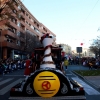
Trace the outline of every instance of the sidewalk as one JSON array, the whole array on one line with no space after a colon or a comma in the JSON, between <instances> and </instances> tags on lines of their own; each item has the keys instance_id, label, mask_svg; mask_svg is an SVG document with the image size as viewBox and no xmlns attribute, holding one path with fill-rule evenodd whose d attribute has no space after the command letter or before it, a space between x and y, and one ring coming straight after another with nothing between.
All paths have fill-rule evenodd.
<instances>
[{"instance_id":1,"label":"sidewalk","mask_svg":"<svg viewBox=\"0 0 100 100\"><path fill-rule=\"evenodd\" d=\"M84 76L84 77L78 74L75 75L79 76L80 78L84 79L86 81L92 85L97 88L100 89L100 76ZM85 67L80 65L70 65L68 66L68 70L72 71L72 72L74 72L74 70L89 70L89 68L88 67ZM75 73L74 73L75 74Z\"/></svg>"},{"instance_id":2,"label":"sidewalk","mask_svg":"<svg viewBox=\"0 0 100 100\"><path fill-rule=\"evenodd\" d=\"M85 79L97 88L100 88L100 76L84 76Z\"/></svg>"}]
</instances>

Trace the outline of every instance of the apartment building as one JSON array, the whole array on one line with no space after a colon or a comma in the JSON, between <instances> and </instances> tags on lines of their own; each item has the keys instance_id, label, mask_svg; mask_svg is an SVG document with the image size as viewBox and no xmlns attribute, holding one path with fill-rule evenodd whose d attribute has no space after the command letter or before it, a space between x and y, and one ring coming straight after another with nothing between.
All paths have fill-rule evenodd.
<instances>
[{"instance_id":1,"label":"apartment building","mask_svg":"<svg viewBox=\"0 0 100 100\"><path fill-rule=\"evenodd\" d=\"M15 2L16 9L12 10L13 13L11 18L7 20L3 19L4 20L0 19L0 58L7 58L11 57L12 59L16 59L14 58L19 57L23 59L26 54L27 56L27 51L26 53L24 49L25 43L25 33L27 30L31 32L33 34L39 39L40 39L42 35L48 32L54 37L56 37L56 35L52 32L44 25L37 20L29 11L20 0L13 0L14 4ZM19 17L20 15L21 20L17 19L19 18L13 17L13 14L16 14L17 10L18 12L20 9ZM8 2L10 1L8 0L7 0ZM9 24L6 23L10 22L9 23Z\"/></svg>"}]
</instances>

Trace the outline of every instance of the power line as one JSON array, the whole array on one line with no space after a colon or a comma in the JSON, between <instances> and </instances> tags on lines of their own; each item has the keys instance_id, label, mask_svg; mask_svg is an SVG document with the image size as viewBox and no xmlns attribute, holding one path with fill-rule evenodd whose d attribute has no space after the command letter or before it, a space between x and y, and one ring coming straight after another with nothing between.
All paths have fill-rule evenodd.
<instances>
[{"instance_id":1,"label":"power line","mask_svg":"<svg viewBox=\"0 0 100 100\"><path fill-rule=\"evenodd\" d=\"M100 0L97 0L97 1L88 15L84 22L85 22L93 11L99 1Z\"/></svg>"},{"instance_id":2,"label":"power line","mask_svg":"<svg viewBox=\"0 0 100 100\"><path fill-rule=\"evenodd\" d=\"M90 12L86 18L83 23L80 27L79 29L81 29L81 28L84 24L90 15L93 11L99 1L100 0L97 0L95 4Z\"/></svg>"}]
</instances>

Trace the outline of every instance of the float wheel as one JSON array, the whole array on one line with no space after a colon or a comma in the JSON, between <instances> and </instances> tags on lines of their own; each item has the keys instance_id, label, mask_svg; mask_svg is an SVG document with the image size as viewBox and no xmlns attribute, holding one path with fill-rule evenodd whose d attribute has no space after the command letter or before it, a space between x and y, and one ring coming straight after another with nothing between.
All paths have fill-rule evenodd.
<instances>
[{"instance_id":1,"label":"float wheel","mask_svg":"<svg viewBox=\"0 0 100 100\"><path fill-rule=\"evenodd\" d=\"M26 82L23 88L23 91L24 95L30 96L34 94L34 89L33 91L32 83L27 82L27 84Z\"/></svg>"},{"instance_id":2,"label":"float wheel","mask_svg":"<svg viewBox=\"0 0 100 100\"><path fill-rule=\"evenodd\" d=\"M71 90L70 84L66 78L62 77L60 79L60 88L57 94L57 95L61 95L64 96L69 95L69 94Z\"/></svg>"}]
</instances>

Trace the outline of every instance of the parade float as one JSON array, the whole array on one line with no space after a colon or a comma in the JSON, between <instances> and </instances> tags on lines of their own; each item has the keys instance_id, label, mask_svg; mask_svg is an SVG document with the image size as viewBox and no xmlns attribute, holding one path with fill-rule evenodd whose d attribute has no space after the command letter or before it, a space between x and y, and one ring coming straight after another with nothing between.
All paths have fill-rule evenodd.
<instances>
[{"instance_id":1,"label":"parade float","mask_svg":"<svg viewBox=\"0 0 100 100\"><path fill-rule=\"evenodd\" d=\"M56 53L57 57L57 61L58 63L61 62L62 58L61 57L61 50L63 50L59 47L53 47L52 45L54 41L54 37L53 39L50 35L49 37L49 32L41 37L41 42L43 45L43 47L37 48L35 50L35 60L38 65L39 63L39 68L32 73L27 77L19 83L13 87L11 88L10 93L10 100L42 100L46 99L53 100L86 100L85 93L84 89L80 84L73 80L68 78L60 69L56 68L56 64L54 62L52 58L52 53ZM42 53L43 57L42 55L42 61L40 62L38 58L39 54L40 56Z\"/></svg>"}]
</instances>

